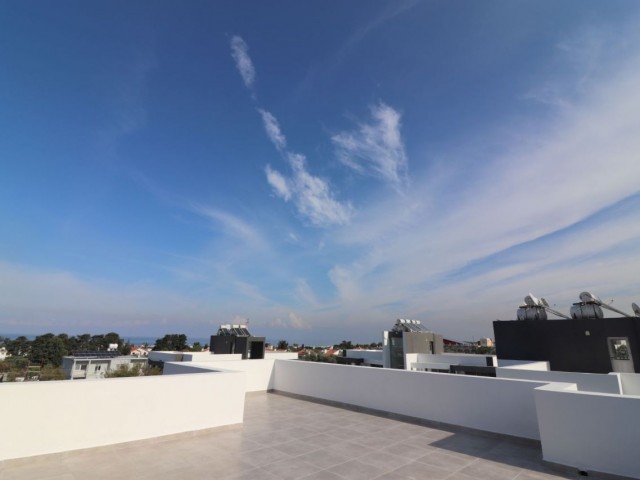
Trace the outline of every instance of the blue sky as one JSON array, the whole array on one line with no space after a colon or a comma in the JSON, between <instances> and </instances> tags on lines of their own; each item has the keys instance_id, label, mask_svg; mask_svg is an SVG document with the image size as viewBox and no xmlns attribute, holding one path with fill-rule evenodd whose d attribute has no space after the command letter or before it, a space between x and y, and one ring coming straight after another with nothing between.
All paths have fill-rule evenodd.
<instances>
[{"instance_id":1,"label":"blue sky","mask_svg":"<svg viewBox=\"0 0 640 480\"><path fill-rule=\"evenodd\" d=\"M640 5L636 2L473 2L354 1L350 2L3 2L0 11L0 333L119 332L125 335L212 334L219 324L248 319L255 334L301 342L380 341L382 330L399 318L415 318L448 337L460 340L492 335L491 320L512 318L526 293L544 296L565 313L583 290L591 290L626 312L640 297L640 64Z\"/></svg>"}]
</instances>

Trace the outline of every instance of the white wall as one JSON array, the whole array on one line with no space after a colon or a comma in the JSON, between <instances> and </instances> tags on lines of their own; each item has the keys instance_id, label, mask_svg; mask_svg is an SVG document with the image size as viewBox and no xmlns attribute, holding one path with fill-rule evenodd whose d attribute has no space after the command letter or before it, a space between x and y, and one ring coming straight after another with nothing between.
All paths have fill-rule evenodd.
<instances>
[{"instance_id":1,"label":"white wall","mask_svg":"<svg viewBox=\"0 0 640 480\"><path fill-rule=\"evenodd\" d=\"M539 438L533 391L535 387L544 385L540 382L419 372L306 362L277 360L275 366L275 390L307 396L445 423L533 439Z\"/></svg>"},{"instance_id":2,"label":"white wall","mask_svg":"<svg viewBox=\"0 0 640 480\"><path fill-rule=\"evenodd\" d=\"M182 356L182 361L187 362L198 361L196 362L223 361L237 361L242 359L242 354L213 354L209 352L185 352Z\"/></svg>"},{"instance_id":3,"label":"white wall","mask_svg":"<svg viewBox=\"0 0 640 480\"><path fill-rule=\"evenodd\" d=\"M617 374L620 378L623 395L633 395L640 396L640 374L622 373Z\"/></svg>"},{"instance_id":4,"label":"white wall","mask_svg":"<svg viewBox=\"0 0 640 480\"><path fill-rule=\"evenodd\" d=\"M512 360L498 359L498 366L501 367L517 368L529 370L550 371L549 361L528 361Z\"/></svg>"},{"instance_id":5,"label":"white wall","mask_svg":"<svg viewBox=\"0 0 640 480\"><path fill-rule=\"evenodd\" d=\"M566 384L550 384L535 390L535 395L544 460L571 466L585 471L597 471L612 474L640 478L640 457L639 453L640 427L640 397L630 397L626 396L572 391L576 387Z\"/></svg>"},{"instance_id":6,"label":"white wall","mask_svg":"<svg viewBox=\"0 0 640 480\"><path fill-rule=\"evenodd\" d=\"M264 391L272 389L275 380L274 363L279 356L282 359L297 359L297 353L269 354L266 359L260 359L231 361L227 360L219 362L208 361L204 362L165 362L164 373L168 375L187 373L200 373L204 371L230 371L243 372L245 375L244 386L247 392Z\"/></svg>"},{"instance_id":7,"label":"white wall","mask_svg":"<svg viewBox=\"0 0 640 480\"><path fill-rule=\"evenodd\" d=\"M179 375L107 379L99 381L66 381L7 383L0 385L0 410L2 414L2 434L0 438L0 460L88 448L232 424L241 423L243 419L245 378L243 373L210 373L203 375Z\"/></svg>"},{"instance_id":8,"label":"white wall","mask_svg":"<svg viewBox=\"0 0 640 480\"><path fill-rule=\"evenodd\" d=\"M528 370L520 368L504 367L498 367L496 370L496 376L500 378L523 379L547 382L576 383L578 390L583 391L618 394L622 393L619 378L617 374L597 374L570 372Z\"/></svg>"}]
</instances>

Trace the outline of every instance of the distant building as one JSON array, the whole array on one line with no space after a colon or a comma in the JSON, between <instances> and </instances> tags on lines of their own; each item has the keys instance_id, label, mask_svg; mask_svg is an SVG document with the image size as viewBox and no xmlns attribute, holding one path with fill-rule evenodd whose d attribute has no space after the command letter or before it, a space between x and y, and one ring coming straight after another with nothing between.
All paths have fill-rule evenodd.
<instances>
[{"instance_id":1,"label":"distant building","mask_svg":"<svg viewBox=\"0 0 640 480\"><path fill-rule=\"evenodd\" d=\"M633 303L633 309L636 316L632 316L602 303L596 296L584 291L580 296L581 301L571 306L571 317L550 309L545 301L529 295L518 311L518 320L493 322L496 345L496 353L499 360L516 361L548 361L551 370L570 372L595 373L607 373L611 372L630 373L640 372L640 309ZM615 318L604 318L602 308L616 312L625 316ZM563 316L563 320L547 320L546 311Z\"/></svg>"},{"instance_id":2,"label":"distant building","mask_svg":"<svg viewBox=\"0 0 640 480\"><path fill-rule=\"evenodd\" d=\"M4 347L0 347L0 361L2 361L6 359L9 355L7 349Z\"/></svg>"},{"instance_id":3,"label":"distant building","mask_svg":"<svg viewBox=\"0 0 640 480\"><path fill-rule=\"evenodd\" d=\"M76 380L81 379L97 379L104 378L107 372L118 368L124 364L130 368L136 365L143 367L147 366L147 359L134 356L122 356L115 352L103 352L76 352L72 355L63 357L62 367L64 371L66 379Z\"/></svg>"},{"instance_id":4,"label":"distant building","mask_svg":"<svg viewBox=\"0 0 640 480\"><path fill-rule=\"evenodd\" d=\"M250 334L246 325L232 325L221 325L216 335L211 336L210 343L210 349L213 354L241 354L243 359L263 359L265 355L265 337L255 337Z\"/></svg>"},{"instance_id":5,"label":"distant building","mask_svg":"<svg viewBox=\"0 0 640 480\"><path fill-rule=\"evenodd\" d=\"M383 366L386 368L405 369L405 354L412 353L439 354L444 352L443 341L442 335L436 334L423 326L419 320L398 319L392 329L383 333Z\"/></svg>"},{"instance_id":6,"label":"distant building","mask_svg":"<svg viewBox=\"0 0 640 480\"><path fill-rule=\"evenodd\" d=\"M494 341L490 338L480 338L478 341L478 346L482 347L486 347L490 348L494 346Z\"/></svg>"}]
</instances>

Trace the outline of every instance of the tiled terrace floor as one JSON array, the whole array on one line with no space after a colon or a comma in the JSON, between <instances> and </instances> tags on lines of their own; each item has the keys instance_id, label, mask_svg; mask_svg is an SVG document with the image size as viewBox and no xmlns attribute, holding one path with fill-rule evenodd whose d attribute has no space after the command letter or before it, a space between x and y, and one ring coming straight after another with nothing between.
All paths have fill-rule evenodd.
<instances>
[{"instance_id":1,"label":"tiled terrace floor","mask_svg":"<svg viewBox=\"0 0 640 480\"><path fill-rule=\"evenodd\" d=\"M195 433L40 457L0 462L0 479L81 480L125 478L148 479L305 479L309 480L374 479L530 480L579 477L578 472L555 469L543 464L540 448L468 433L450 432L274 394L252 394L247 396L244 425L218 428Z\"/></svg>"}]
</instances>

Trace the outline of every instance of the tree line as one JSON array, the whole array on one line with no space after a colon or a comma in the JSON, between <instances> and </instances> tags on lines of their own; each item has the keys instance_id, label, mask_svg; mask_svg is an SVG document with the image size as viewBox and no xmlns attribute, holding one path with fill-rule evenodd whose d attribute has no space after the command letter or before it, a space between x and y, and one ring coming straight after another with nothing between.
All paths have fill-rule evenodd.
<instances>
[{"instance_id":1,"label":"tree line","mask_svg":"<svg viewBox=\"0 0 640 480\"><path fill-rule=\"evenodd\" d=\"M14 339L0 337L0 346L4 346L11 357L25 359L32 365L38 365L42 367L49 365L55 367L61 366L63 357L69 355L76 351L107 351L110 345L117 344L117 351L122 354L129 355L131 345L114 332L96 335L84 334L73 336L64 333L57 335L50 333L38 336L32 341L23 335Z\"/></svg>"}]
</instances>

